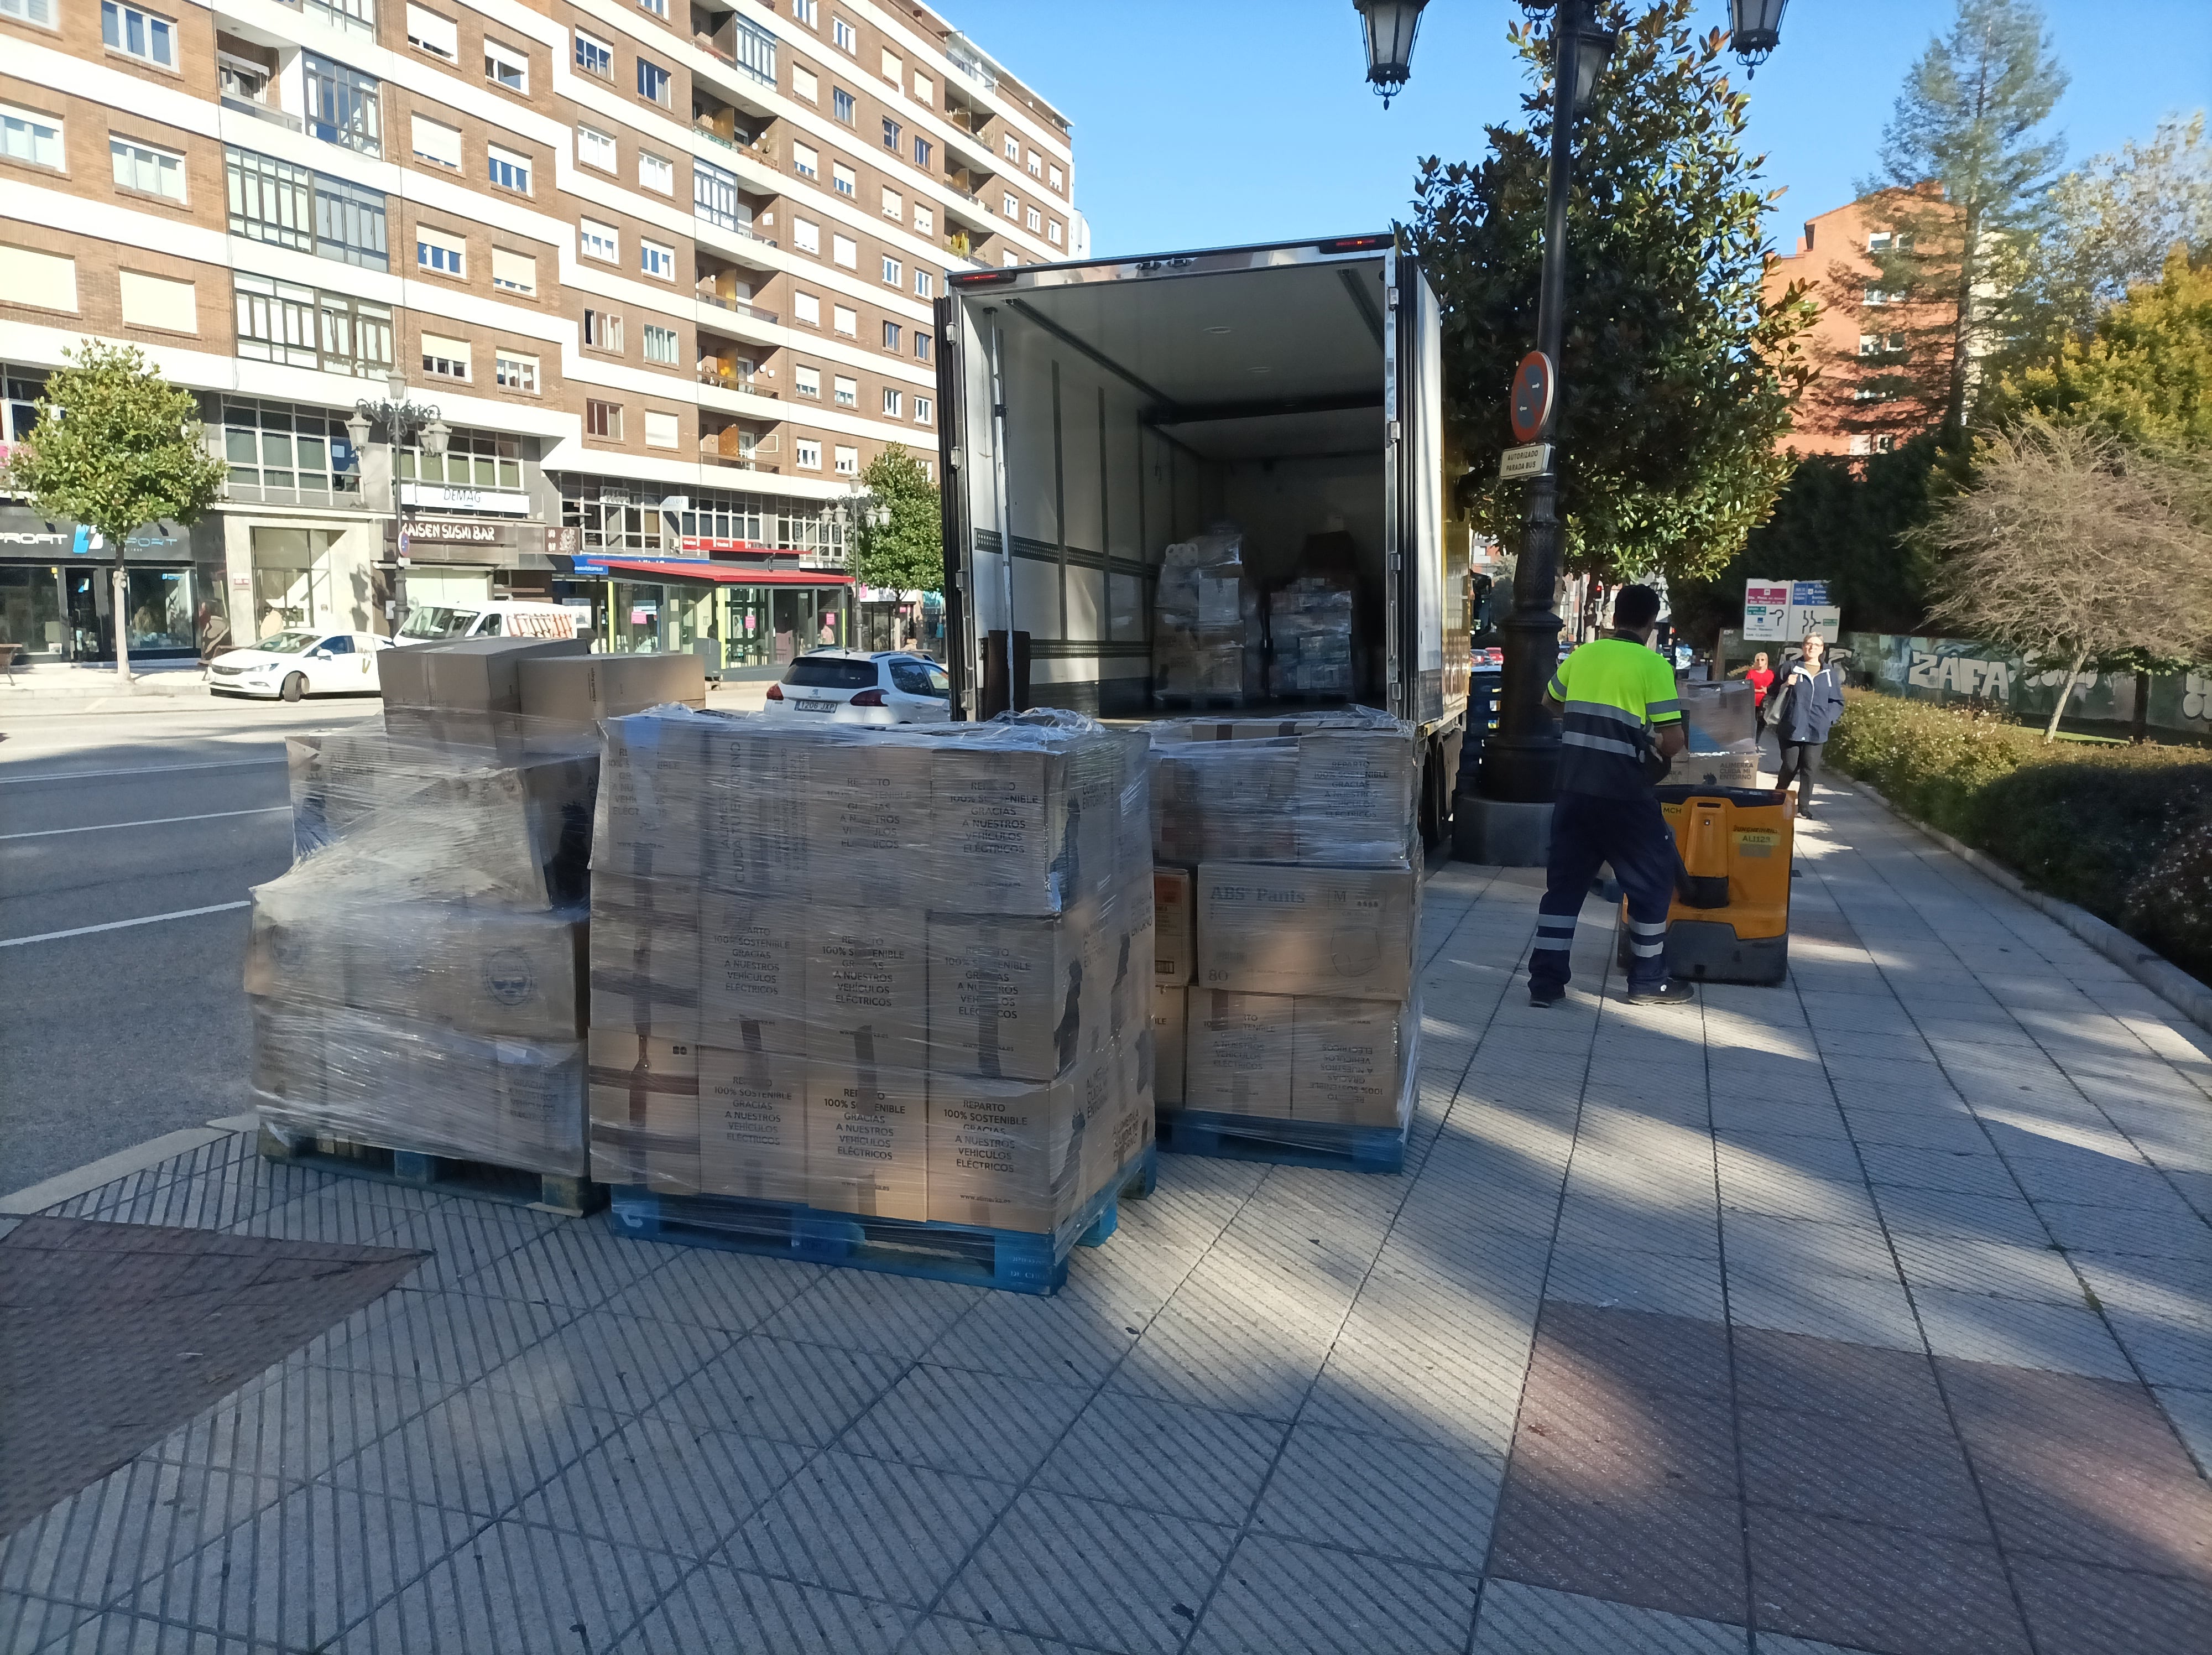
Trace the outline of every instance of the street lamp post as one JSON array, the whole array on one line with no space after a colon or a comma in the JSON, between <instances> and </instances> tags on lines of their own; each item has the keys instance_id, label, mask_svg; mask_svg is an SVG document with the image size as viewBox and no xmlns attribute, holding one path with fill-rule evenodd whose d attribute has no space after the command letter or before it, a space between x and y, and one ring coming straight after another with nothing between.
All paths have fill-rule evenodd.
<instances>
[{"instance_id":1,"label":"street lamp post","mask_svg":"<svg viewBox=\"0 0 2212 1655\"><path fill-rule=\"evenodd\" d=\"M354 416L344 423L356 456L366 449L373 427L381 426L386 433L390 464L393 520L394 566L390 636L397 639L408 615L405 590L408 553L403 487L398 450L419 441L426 457L442 459L450 432L435 405L410 403L405 376L395 372L387 377L388 399L359 399Z\"/></svg>"}]
</instances>

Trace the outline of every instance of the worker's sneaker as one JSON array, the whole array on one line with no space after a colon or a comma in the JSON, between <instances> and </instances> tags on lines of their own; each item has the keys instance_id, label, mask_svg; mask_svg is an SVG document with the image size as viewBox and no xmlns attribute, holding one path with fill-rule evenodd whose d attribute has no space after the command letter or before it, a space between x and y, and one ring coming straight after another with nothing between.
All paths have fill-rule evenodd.
<instances>
[{"instance_id":1,"label":"worker's sneaker","mask_svg":"<svg viewBox=\"0 0 2212 1655\"><path fill-rule=\"evenodd\" d=\"M1529 1000L1531 1006L1540 1008L1553 1007L1565 999L1566 991L1563 985L1554 983L1532 982L1529 986Z\"/></svg>"},{"instance_id":2,"label":"worker's sneaker","mask_svg":"<svg viewBox=\"0 0 2212 1655\"><path fill-rule=\"evenodd\" d=\"M1641 989L1631 988L1624 996L1626 1003L1632 1005L1680 1005L1692 1002L1696 998L1694 989L1687 983L1670 978L1650 988Z\"/></svg>"}]
</instances>

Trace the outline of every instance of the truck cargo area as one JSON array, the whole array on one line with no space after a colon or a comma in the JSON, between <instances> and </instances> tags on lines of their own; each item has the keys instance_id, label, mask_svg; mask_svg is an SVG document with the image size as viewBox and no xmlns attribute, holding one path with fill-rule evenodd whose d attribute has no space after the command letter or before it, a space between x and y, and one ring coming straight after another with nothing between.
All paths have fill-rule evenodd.
<instances>
[{"instance_id":1,"label":"truck cargo area","mask_svg":"<svg viewBox=\"0 0 2212 1655\"><path fill-rule=\"evenodd\" d=\"M958 695L969 717L1003 703L1005 629L1027 635L1027 701L1110 716L1363 703L1434 728L1464 708L1444 696L1441 433L1437 400L1434 296L1387 236L962 275L942 305L946 521ZM1237 531L1255 654L1242 678L1164 676L1163 564L1168 549L1229 528ZM1296 670L1296 626L1337 629L1346 669ZM1206 605L1233 603L1233 588L1206 586ZM1308 590L1334 606L1315 605L1297 610Z\"/></svg>"}]
</instances>

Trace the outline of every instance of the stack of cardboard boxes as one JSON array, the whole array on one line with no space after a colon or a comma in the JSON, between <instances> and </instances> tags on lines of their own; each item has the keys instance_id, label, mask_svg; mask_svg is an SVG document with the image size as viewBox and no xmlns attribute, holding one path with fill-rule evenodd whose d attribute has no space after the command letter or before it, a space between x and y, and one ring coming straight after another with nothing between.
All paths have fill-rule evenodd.
<instances>
[{"instance_id":1,"label":"stack of cardboard boxes","mask_svg":"<svg viewBox=\"0 0 2212 1655\"><path fill-rule=\"evenodd\" d=\"M256 890L245 976L256 1027L252 1087L264 1124L284 1142L341 1141L476 1161L561 1177L586 1172L584 1031L590 835L599 769L596 716L670 698L703 702L703 676L696 657L589 657L580 642L517 640L395 650L385 655L386 723L293 740L289 753L299 858L290 873Z\"/></svg>"},{"instance_id":2,"label":"stack of cardboard boxes","mask_svg":"<svg viewBox=\"0 0 2212 1655\"><path fill-rule=\"evenodd\" d=\"M1142 738L1114 733L1074 715L1033 715L978 725L888 729L662 712L609 722L594 856L589 1077L593 1177L669 1196L741 1197L866 1216L1058 1233L1151 1142L1152 1099L1144 961L1152 957L1147 769ZM738 1209L702 1201L684 1210L707 1227Z\"/></svg>"},{"instance_id":3,"label":"stack of cardboard boxes","mask_svg":"<svg viewBox=\"0 0 2212 1655\"><path fill-rule=\"evenodd\" d=\"M1269 644L1268 690L1271 696L1311 701L1350 697L1353 689L1352 644L1354 619L1353 596L1348 587L1322 576L1305 575L1289 581L1268 593Z\"/></svg>"},{"instance_id":4,"label":"stack of cardboard boxes","mask_svg":"<svg viewBox=\"0 0 2212 1655\"><path fill-rule=\"evenodd\" d=\"M1261 694L1263 669L1258 589L1245 567L1242 532L1225 523L1190 540L1165 546L1153 606L1152 682L1156 701L1162 706L1236 707Z\"/></svg>"},{"instance_id":5,"label":"stack of cardboard boxes","mask_svg":"<svg viewBox=\"0 0 2212 1655\"><path fill-rule=\"evenodd\" d=\"M1158 928L1153 1018L1163 1106L1307 1126L1403 1129L1409 1114L1418 1023L1413 968L1419 884L1414 860L1417 745L1411 726L1364 709L1287 721L1168 721L1152 726Z\"/></svg>"}]
</instances>

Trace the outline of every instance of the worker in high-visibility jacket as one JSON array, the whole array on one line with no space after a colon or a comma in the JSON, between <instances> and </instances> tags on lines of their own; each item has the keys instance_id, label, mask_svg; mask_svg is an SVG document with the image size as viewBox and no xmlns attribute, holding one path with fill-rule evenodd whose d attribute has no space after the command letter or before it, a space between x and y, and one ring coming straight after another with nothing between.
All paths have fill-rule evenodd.
<instances>
[{"instance_id":1,"label":"worker in high-visibility jacket","mask_svg":"<svg viewBox=\"0 0 2212 1655\"><path fill-rule=\"evenodd\" d=\"M1628 585L1615 597L1613 631L1577 648L1561 664L1548 686L1547 702L1563 715L1562 746L1551 836L1547 891L1540 903L1528 970L1531 1003L1553 1006L1565 995L1577 917L1601 863L1610 862L1626 897L1630 957L1625 999L1631 1004L1682 1004L1694 1000L1694 990L1667 976L1664 939L1678 863L1676 843L1655 794L1656 782L1687 742L1672 665L1646 646L1662 605L1656 592L1644 585Z\"/></svg>"}]
</instances>

